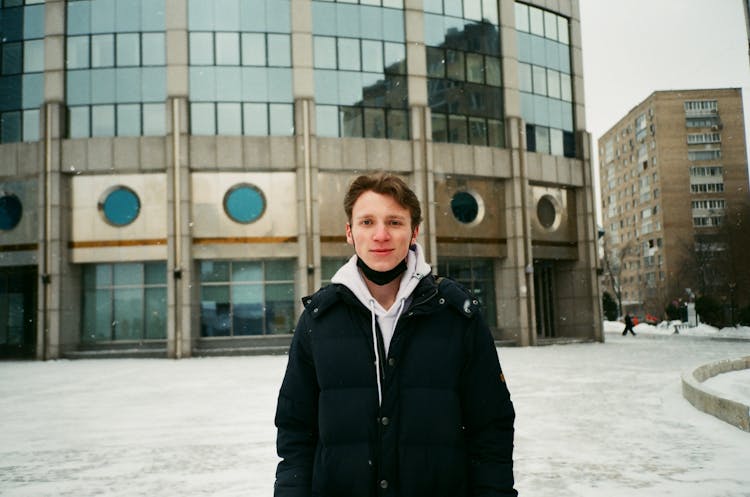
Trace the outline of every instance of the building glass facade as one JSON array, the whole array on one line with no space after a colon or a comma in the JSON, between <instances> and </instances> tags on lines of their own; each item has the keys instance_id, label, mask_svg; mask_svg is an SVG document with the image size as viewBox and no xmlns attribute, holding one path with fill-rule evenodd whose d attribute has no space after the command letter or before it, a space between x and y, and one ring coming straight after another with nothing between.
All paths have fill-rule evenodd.
<instances>
[{"instance_id":1,"label":"building glass facade","mask_svg":"<svg viewBox=\"0 0 750 497\"><path fill-rule=\"evenodd\" d=\"M496 0L453 0L427 0L424 18L428 84L428 97L432 115L432 139L436 141L500 147L504 146L503 106L501 89L502 83L498 7Z\"/></svg>"},{"instance_id":2,"label":"building glass facade","mask_svg":"<svg viewBox=\"0 0 750 497\"><path fill-rule=\"evenodd\" d=\"M291 56L291 21L289 0L254 0L250 1L228 0L209 2L202 0L190 0L188 4L189 24L190 131L197 135L290 135L294 134Z\"/></svg>"},{"instance_id":3,"label":"building glass facade","mask_svg":"<svg viewBox=\"0 0 750 497\"><path fill-rule=\"evenodd\" d=\"M5 1L0 9L0 73L0 143L27 141L35 141L39 139L40 111L44 90L44 9L43 0Z\"/></svg>"},{"instance_id":4,"label":"building glass facade","mask_svg":"<svg viewBox=\"0 0 750 497\"><path fill-rule=\"evenodd\" d=\"M164 339L166 335L167 308L166 301L166 265L162 262L140 263L88 264L83 266L82 331L82 342L87 343L118 341L136 341L154 339Z\"/></svg>"},{"instance_id":5,"label":"building glass facade","mask_svg":"<svg viewBox=\"0 0 750 497\"><path fill-rule=\"evenodd\" d=\"M294 307L294 260L252 261L213 261L205 260L200 262L201 280L201 337L223 337L288 333L293 331L296 319Z\"/></svg>"},{"instance_id":6,"label":"building glass facade","mask_svg":"<svg viewBox=\"0 0 750 497\"><path fill-rule=\"evenodd\" d=\"M573 72L581 52L577 1L507 0L97 0L0 0L0 356L20 353L40 359L115 354L123 351L175 358L222 353L261 345L283 353L305 297L327 283L353 251L346 241L341 199L352 179L365 171L386 170L401 175L419 196L424 211L419 240L435 273L458 280L473 290L497 339L533 346L537 337L599 337L590 324L598 319L592 221L575 208L594 202L585 168L591 165L573 143L586 143L582 108L572 101L583 78ZM548 320L543 334L534 323L533 276L526 270L540 260L549 262L545 307L574 305L583 310L568 320ZM709 159L698 153L715 138L692 127L696 168ZM550 155L569 156L571 160L554 160L555 174L550 175ZM715 188L713 177L710 184L691 180L696 188ZM564 291L576 284L574 298Z\"/></svg>"},{"instance_id":7,"label":"building glass facade","mask_svg":"<svg viewBox=\"0 0 750 497\"><path fill-rule=\"evenodd\" d=\"M68 2L66 10L66 102L68 106L68 133L71 138L113 136L164 135L166 130L165 108L166 92L166 46L164 0L141 0L133 2L117 2L113 0L76 0Z\"/></svg>"},{"instance_id":8,"label":"building glass facade","mask_svg":"<svg viewBox=\"0 0 750 497\"><path fill-rule=\"evenodd\" d=\"M355 3L314 0L312 4L313 21L314 67L317 135L327 137L359 137L409 139L406 45L405 41L404 12L401 2L378 1Z\"/></svg>"},{"instance_id":9,"label":"building glass facade","mask_svg":"<svg viewBox=\"0 0 750 497\"><path fill-rule=\"evenodd\" d=\"M519 64L519 82L521 93L521 111L527 127L527 150L536 152L571 157L575 157L574 121L571 62L569 32L569 22L567 18L533 6L517 2L515 8Z\"/></svg>"}]
</instances>

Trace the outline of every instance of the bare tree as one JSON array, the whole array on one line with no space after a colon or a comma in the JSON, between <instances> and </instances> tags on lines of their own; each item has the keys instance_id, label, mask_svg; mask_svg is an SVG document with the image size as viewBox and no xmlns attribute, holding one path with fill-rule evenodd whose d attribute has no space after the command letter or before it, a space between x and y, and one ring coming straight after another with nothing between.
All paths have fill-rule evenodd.
<instances>
[{"instance_id":1,"label":"bare tree","mask_svg":"<svg viewBox=\"0 0 750 497\"><path fill-rule=\"evenodd\" d=\"M623 286L622 273L625 266L625 260L633 255L635 247L634 239L629 241L621 248L619 249L610 246L609 238L605 235L603 246L603 261L605 280L605 285L611 288L617 303L619 317L623 315L622 301L623 293Z\"/></svg>"}]
</instances>

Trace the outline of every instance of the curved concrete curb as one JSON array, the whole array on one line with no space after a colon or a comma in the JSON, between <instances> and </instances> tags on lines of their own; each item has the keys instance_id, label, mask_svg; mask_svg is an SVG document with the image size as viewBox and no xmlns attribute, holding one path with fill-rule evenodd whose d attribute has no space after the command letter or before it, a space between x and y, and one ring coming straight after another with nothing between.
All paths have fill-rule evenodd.
<instances>
[{"instance_id":1,"label":"curved concrete curb","mask_svg":"<svg viewBox=\"0 0 750 497\"><path fill-rule=\"evenodd\" d=\"M703 381L722 373L750 369L750 356L740 358L723 360L703 365L692 371L688 371L682 374L682 389L683 397L699 410L714 416L745 431L750 432L750 407L742 403L721 397L720 393L702 385Z\"/></svg>"}]
</instances>

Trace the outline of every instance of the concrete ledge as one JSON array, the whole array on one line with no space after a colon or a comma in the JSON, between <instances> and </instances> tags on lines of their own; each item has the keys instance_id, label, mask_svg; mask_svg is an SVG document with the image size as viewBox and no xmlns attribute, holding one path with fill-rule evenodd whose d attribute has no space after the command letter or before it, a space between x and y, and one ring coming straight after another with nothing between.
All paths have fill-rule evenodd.
<instances>
[{"instance_id":1,"label":"concrete ledge","mask_svg":"<svg viewBox=\"0 0 750 497\"><path fill-rule=\"evenodd\" d=\"M683 397L699 410L714 416L745 431L750 432L750 407L745 404L722 397L722 394L703 385L704 381L719 374L746 369L750 369L750 356L740 358L723 360L703 365L692 371L688 371L682 374L682 389Z\"/></svg>"}]
</instances>

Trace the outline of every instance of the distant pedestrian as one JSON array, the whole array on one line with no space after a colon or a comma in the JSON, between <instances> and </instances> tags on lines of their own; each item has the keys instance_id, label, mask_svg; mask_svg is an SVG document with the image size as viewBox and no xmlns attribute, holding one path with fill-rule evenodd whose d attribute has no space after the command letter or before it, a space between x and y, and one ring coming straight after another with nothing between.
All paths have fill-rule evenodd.
<instances>
[{"instance_id":1,"label":"distant pedestrian","mask_svg":"<svg viewBox=\"0 0 750 497\"><path fill-rule=\"evenodd\" d=\"M633 320L629 313L626 313L625 318L625 328L622 333L623 336L627 335L628 330L634 337L636 335L634 331L633 326L634 325Z\"/></svg>"}]
</instances>

